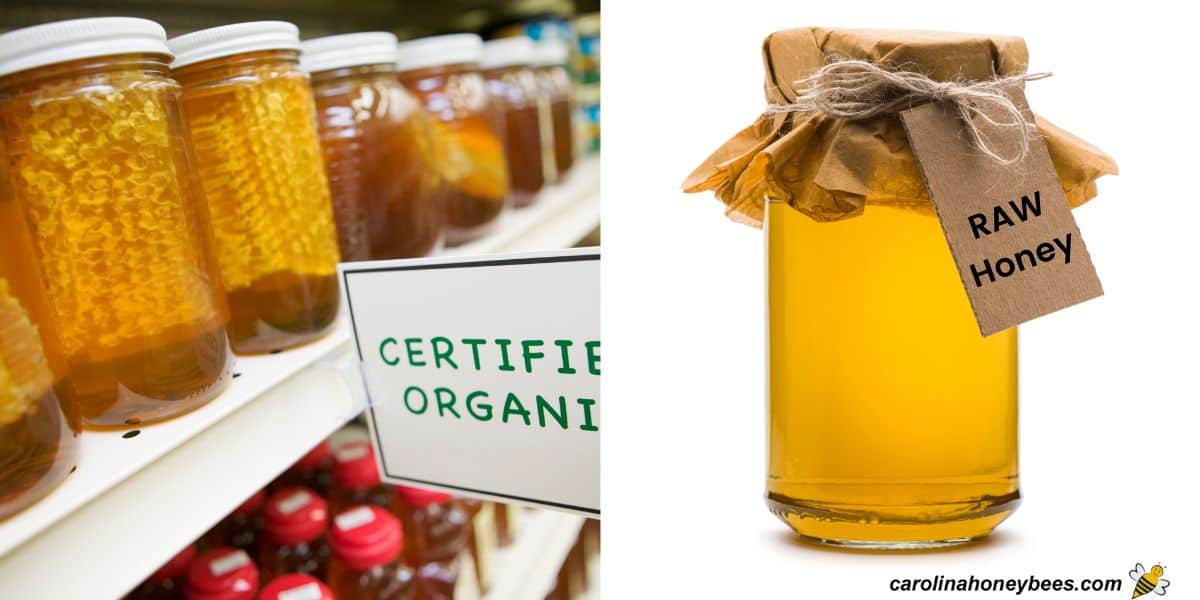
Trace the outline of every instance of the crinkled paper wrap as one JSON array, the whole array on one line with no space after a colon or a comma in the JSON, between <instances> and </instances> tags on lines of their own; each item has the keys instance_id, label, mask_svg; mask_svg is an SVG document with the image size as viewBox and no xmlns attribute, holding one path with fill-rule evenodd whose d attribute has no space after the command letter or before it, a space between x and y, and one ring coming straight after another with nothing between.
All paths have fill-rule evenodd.
<instances>
[{"instance_id":1,"label":"crinkled paper wrap","mask_svg":"<svg viewBox=\"0 0 1200 600\"><path fill-rule=\"evenodd\" d=\"M765 114L718 149L684 181L684 192L712 190L727 206L730 218L758 226L762 223L765 200L782 201L818 221L833 221L859 215L867 203L909 206L933 211L898 114L853 121L837 120L817 113ZM1028 56L1024 40L1018 37L973 35L937 32L805 28L775 32L764 41L765 93L768 104L783 104L795 101L794 82L822 67L830 56L869 60L888 67L915 70L939 81L991 79L1025 72ZM1037 116L1037 122L1070 205L1077 206L1096 196L1095 179L1118 171L1113 159L1083 140Z\"/></svg>"}]
</instances>

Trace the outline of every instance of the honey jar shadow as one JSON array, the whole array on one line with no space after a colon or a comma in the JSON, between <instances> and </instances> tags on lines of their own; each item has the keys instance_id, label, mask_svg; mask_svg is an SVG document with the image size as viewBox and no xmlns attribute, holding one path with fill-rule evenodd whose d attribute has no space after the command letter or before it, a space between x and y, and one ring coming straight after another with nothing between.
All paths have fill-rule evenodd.
<instances>
[{"instance_id":1,"label":"honey jar shadow","mask_svg":"<svg viewBox=\"0 0 1200 600\"><path fill-rule=\"evenodd\" d=\"M995 532L979 540L956 545L926 548L888 550L832 545L801 537L789 531L779 531L773 536L779 544L810 552L856 555L892 556L943 554L957 554L996 551L1015 544L1018 539L1008 532Z\"/></svg>"}]
</instances>

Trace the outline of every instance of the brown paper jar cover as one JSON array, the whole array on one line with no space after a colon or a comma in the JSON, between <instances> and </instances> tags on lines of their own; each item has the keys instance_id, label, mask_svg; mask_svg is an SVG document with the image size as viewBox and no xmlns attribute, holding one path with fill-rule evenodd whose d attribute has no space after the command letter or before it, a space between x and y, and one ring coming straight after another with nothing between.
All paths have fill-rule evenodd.
<instances>
[{"instance_id":1,"label":"brown paper jar cover","mask_svg":"<svg viewBox=\"0 0 1200 600\"><path fill-rule=\"evenodd\" d=\"M819 113L766 113L725 143L688 176L683 185L685 192L712 190L727 206L727 213L732 219L757 226L762 224L765 198L783 201L817 221L833 221L859 215L867 204L890 204L933 210L898 114L853 121L832 118ZM1029 59L1024 39L1017 37L921 31L813 28L781 30L768 36L763 43L766 100L770 104L783 104L795 101L794 82L816 72L831 56L866 60L888 67L915 70L937 81L984 80L1024 73ZM1070 205L1079 206L1096 195L1095 179L1118 171L1114 160L1092 145L1038 116L1037 122Z\"/></svg>"}]
</instances>

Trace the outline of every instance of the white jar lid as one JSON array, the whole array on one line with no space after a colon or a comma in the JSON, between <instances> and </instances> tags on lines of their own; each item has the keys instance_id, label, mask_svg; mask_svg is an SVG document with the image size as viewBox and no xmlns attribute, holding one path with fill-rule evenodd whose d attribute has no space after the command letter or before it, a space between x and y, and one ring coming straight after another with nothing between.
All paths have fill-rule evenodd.
<instances>
[{"instance_id":1,"label":"white jar lid","mask_svg":"<svg viewBox=\"0 0 1200 600\"><path fill-rule=\"evenodd\" d=\"M281 21L256 21L229 25L205 29L176 37L166 41L168 46L176 57L170 68L174 69L205 61L250 52L274 50L300 50L299 29L292 23Z\"/></svg>"},{"instance_id":2,"label":"white jar lid","mask_svg":"<svg viewBox=\"0 0 1200 600\"><path fill-rule=\"evenodd\" d=\"M481 68L486 69L509 67L517 65L527 65L533 61L535 51L534 42L525 36L504 38L489 41L483 44L483 54L480 64Z\"/></svg>"},{"instance_id":3,"label":"white jar lid","mask_svg":"<svg viewBox=\"0 0 1200 600\"><path fill-rule=\"evenodd\" d=\"M309 39L301 43L300 67L309 73L349 67L380 64L393 64L396 56L397 37L393 33L383 32L363 32Z\"/></svg>"},{"instance_id":4,"label":"white jar lid","mask_svg":"<svg viewBox=\"0 0 1200 600\"><path fill-rule=\"evenodd\" d=\"M44 66L81 59L132 53L146 53L161 54L169 58L171 54L166 43L166 35L162 26L150 20L124 17L103 17L61 21L34 26L0 34L0 76Z\"/></svg>"},{"instance_id":5,"label":"white jar lid","mask_svg":"<svg viewBox=\"0 0 1200 600\"><path fill-rule=\"evenodd\" d=\"M396 49L396 63L399 71L408 71L437 66L457 64L476 64L481 60L483 43L481 38L474 34L448 34L400 42Z\"/></svg>"},{"instance_id":6,"label":"white jar lid","mask_svg":"<svg viewBox=\"0 0 1200 600\"><path fill-rule=\"evenodd\" d=\"M539 67L564 65L567 61L569 57L569 50L565 42L554 39L549 39L537 43L534 53L533 65Z\"/></svg>"}]
</instances>

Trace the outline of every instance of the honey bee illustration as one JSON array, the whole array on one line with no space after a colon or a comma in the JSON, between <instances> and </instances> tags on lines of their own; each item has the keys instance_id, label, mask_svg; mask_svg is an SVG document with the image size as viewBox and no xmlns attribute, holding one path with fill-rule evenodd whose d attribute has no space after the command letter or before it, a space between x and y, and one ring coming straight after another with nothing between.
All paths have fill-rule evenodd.
<instances>
[{"instance_id":1,"label":"honey bee illustration","mask_svg":"<svg viewBox=\"0 0 1200 600\"><path fill-rule=\"evenodd\" d=\"M1137 563L1134 569L1129 572L1129 577L1137 582L1131 598L1137 598L1153 591L1156 595L1166 595L1166 589L1170 584L1169 580L1162 578L1165 570L1163 566L1156 564L1147 572L1141 563Z\"/></svg>"}]
</instances>

